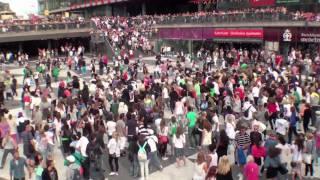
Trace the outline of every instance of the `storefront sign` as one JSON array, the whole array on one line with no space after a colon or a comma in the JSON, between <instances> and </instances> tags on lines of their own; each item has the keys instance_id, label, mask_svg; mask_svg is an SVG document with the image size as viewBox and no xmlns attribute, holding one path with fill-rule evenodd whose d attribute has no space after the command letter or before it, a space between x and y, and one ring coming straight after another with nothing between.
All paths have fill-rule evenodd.
<instances>
[{"instance_id":1,"label":"storefront sign","mask_svg":"<svg viewBox=\"0 0 320 180\"><path fill-rule=\"evenodd\" d=\"M275 0L250 0L250 4L252 7L267 6L273 6L275 4Z\"/></svg>"},{"instance_id":2,"label":"storefront sign","mask_svg":"<svg viewBox=\"0 0 320 180\"><path fill-rule=\"evenodd\" d=\"M263 30L261 29L214 29L213 32L213 37L216 38L248 38L263 39Z\"/></svg>"},{"instance_id":3,"label":"storefront sign","mask_svg":"<svg viewBox=\"0 0 320 180\"><path fill-rule=\"evenodd\" d=\"M285 3L298 3L301 1L299 0L278 0L276 1L278 4Z\"/></svg>"},{"instance_id":4,"label":"storefront sign","mask_svg":"<svg viewBox=\"0 0 320 180\"><path fill-rule=\"evenodd\" d=\"M292 40L292 34L290 30L288 29L286 29L282 35L283 41L286 42L291 42Z\"/></svg>"},{"instance_id":5,"label":"storefront sign","mask_svg":"<svg viewBox=\"0 0 320 180\"><path fill-rule=\"evenodd\" d=\"M320 43L320 33L302 32L300 34L300 42L313 43Z\"/></svg>"}]
</instances>

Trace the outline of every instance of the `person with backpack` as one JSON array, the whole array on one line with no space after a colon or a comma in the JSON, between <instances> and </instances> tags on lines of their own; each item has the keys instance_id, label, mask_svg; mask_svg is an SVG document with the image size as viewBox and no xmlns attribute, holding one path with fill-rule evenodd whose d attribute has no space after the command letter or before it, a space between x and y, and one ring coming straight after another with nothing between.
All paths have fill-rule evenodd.
<instances>
[{"instance_id":1,"label":"person with backpack","mask_svg":"<svg viewBox=\"0 0 320 180\"><path fill-rule=\"evenodd\" d=\"M251 121L253 117L253 113L255 113L257 111L255 107L253 105L251 101L249 101L248 97L245 97L245 103L244 101L242 109L243 113L243 119L249 121L250 119Z\"/></svg>"},{"instance_id":2,"label":"person with backpack","mask_svg":"<svg viewBox=\"0 0 320 180\"><path fill-rule=\"evenodd\" d=\"M147 179L147 178L149 174L149 166L148 168L149 162L148 155L151 151L150 147L147 141L146 140L145 136L140 134L138 137L138 141L137 144L139 148L137 154L138 159L140 167L140 170L141 180Z\"/></svg>"}]
</instances>

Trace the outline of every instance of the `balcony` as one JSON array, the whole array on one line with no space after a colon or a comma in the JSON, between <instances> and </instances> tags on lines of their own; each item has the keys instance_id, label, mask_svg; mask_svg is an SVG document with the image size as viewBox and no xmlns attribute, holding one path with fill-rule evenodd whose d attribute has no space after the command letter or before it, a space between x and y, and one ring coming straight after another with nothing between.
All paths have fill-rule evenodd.
<instances>
[{"instance_id":1,"label":"balcony","mask_svg":"<svg viewBox=\"0 0 320 180\"><path fill-rule=\"evenodd\" d=\"M56 39L60 38L83 37L89 37L91 29L91 21L85 22L76 22L54 23L31 24L15 25L4 25L0 26L0 42L11 42L24 41L37 40Z\"/></svg>"},{"instance_id":2,"label":"balcony","mask_svg":"<svg viewBox=\"0 0 320 180\"><path fill-rule=\"evenodd\" d=\"M259 12L257 13L248 13L226 14L209 14L205 16L170 16L160 17L156 18L157 24L157 28L164 28L176 26L183 27L267 27L271 26L274 27L284 27L282 26L292 27L316 26L320 26L320 16L302 17L298 17L293 14L271 13L265 13Z\"/></svg>"}]
</instances>

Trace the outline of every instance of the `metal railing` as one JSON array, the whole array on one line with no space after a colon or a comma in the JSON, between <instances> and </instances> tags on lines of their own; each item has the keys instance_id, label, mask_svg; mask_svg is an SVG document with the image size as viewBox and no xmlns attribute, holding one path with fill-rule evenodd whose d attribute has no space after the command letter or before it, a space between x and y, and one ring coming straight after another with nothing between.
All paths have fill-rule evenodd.
<instances>
[{"instance_id":1,"label":"metal railing","mask_svg":"<svg viewBox=\"0 0 320 180\"><path fill-rule=\"evenodd\" d=\"M204 16L169 16L158 18L157 19L157 24L163 25L168 24L189 24L220 23L229 23L250 22L273 22L280 21L284 22L289 21L307 21L307 19L302 17L297 17L291 14L275 13L268 13L259 12L255 13L247 13L227 14L221 15L215 14L211 14Z\"/></svg>"},{"instance_id":2,"label":"metal railing","mask_svg":"<svg viewBox=\"0 0 320 180\"><path fill-rule=\"evenodd\" d=\"M12 25L0 25L0 34L11 33L31 32L49 31L56 30L68 30L79 29L90 28L92 22L88 21L84 21L86 22L76 22L56 23L50 23L34 24Z\"/></svg>"}]
</instances>

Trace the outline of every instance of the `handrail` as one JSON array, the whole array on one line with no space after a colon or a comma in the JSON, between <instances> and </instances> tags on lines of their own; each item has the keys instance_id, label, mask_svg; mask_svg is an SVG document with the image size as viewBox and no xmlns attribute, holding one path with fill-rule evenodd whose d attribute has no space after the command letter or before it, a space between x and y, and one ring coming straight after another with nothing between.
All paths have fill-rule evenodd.
<instances>
[{"instance_id":1,"label":"handrail","mask_svg":"<svg viewBox=\"0 0 320 180\"><path fill-rule=\"evenodd\" d=\"M279 21L283 22L294 21L306 21L304 22L320 21L320 17L314 16L307 17L297 16L293 14L280 13L262 12L257 12L255 13L246 13L224 14L209 14L202 16L169 16L157 17L156 20L158 25L173 24L191 24L214 23L224 23L247 22L252 22L250 23L259 22L270 22Z\"/></svg>"},{"instance_id":2,"label":"handrail","mask_svg":"<svg viewBox=\"0 0 320 180\"><path fill-rule=\"evenodd\" d=\"M82 22L69 22L59 23L61 22L55 23L50 23L30 24L24 24L18 25L20 24L14 25L16 24L8 25L0 25L0 34L16 33L25 32L37 32L41 31L58 30L67 30L78 29L91 28L91 21L86 21Z\"/></svg>"}]
</instances>

